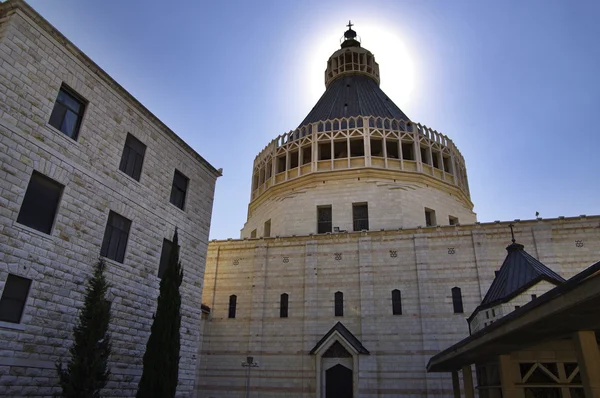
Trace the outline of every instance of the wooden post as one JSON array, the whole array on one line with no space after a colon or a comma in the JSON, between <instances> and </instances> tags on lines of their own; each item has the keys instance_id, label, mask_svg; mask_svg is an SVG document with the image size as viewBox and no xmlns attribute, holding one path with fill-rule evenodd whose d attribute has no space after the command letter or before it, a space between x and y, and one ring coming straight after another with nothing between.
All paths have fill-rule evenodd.
<instances>
[{"instance_id":1,"label":"wooden post","mask_svg":"<svg viewBox=\"0 0 600 398\"><path fill-rule=\"evenodd\" d=\"M458 373L458 371L452 371L452 378L453 390L454 398L461 398L460 383Z\"/></svg>"},{"instance_id":2,"label":"wooden post","mask_svg":"<svg viewBox=\"0 0 600 398\"><path fill-rule=\"evenodd\" d=\"M600 355L596 339L595 331L576 331L573 336L580 372L586 398L600 398Z\"/></svg>"},{"instance_id":3,"label":"wooden post","mask_svg":"<svg viewBox=\"0 0 600 398\"><path fill-rule=\"evenodd\" d=\"M502 397L519 397L523 395L518 393L515 383L514 367L510 359L510 355L500 355L498 358L498 362L500 374L500 378L502 393Z\"/></svg>"},{"instance_id":4,"label":"wooden post","mask_svg":"<svg viewBox=\"0 0 600 398\"><path fill-rule=\"evenodd\" d=\"M465 392L465 398L475 398L473 380L471 368L470 364L462 367L463 379L464 388Z\"/></svg>"}]
</instances>

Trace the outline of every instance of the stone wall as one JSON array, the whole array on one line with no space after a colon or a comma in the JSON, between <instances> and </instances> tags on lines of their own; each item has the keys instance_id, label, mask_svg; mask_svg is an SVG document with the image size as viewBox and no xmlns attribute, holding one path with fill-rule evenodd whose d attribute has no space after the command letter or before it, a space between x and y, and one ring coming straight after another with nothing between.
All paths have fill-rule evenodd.
<instances>
[{"instance_id":1,"label":"stone wall","mask_svg":"<svg viewBox=\"0 0 600 398\"><path fill-rule=\"evenodd\" d=\"M200 301L215 182L219 173L27 5L19 1L11 1L0 5L0 291L10 273L32 279L32 283L21 323L0 323L0 396L50 397L57 389L55 361L66 358L78 312L82 305L85 284L99 255L110 209L132 220L124 263L107 260L106 276L112 286L108 295L113 299L111 330L114 348L109 362L112 373L104 397L134 397L141 372L142 357L156 306L159 283L157 273L163 239L171 239L176 226L179 231L184 279L182 286L182 336L179 391L186 396L193 390L197 350L200 334ZM28 183L34 170L65 185L50 235L16 223ZM88 102L85 111L78 139L74 140L47 124L61 84L66 84ZM135 181L118 169L127 133L131 133L147 146L140 181ZM168 203L175 168L190 178L184 211Z\"/></svg>"},{"instance_id":2,"label":"stone wall","mask_svg":"<svg viewBox=\"0 0 600 398\"><path fill-rule=\"evenodd\" d=\"M403 396L424 397L448 397L453 393L450 375L425 373L425 367L429 357L469 335L466 317L480 304L504 258L511 238L507 222L469 225L274 238L215 241L209 244L203 301L213 309L205 325L197 392L197 397L240 397L245 389L246 373L239 363L249 354L260 362L260 368L251 370L252 397L314 397L317 383L315 358L308 353L339 320L370 350L370 355L359 355L359 393L361 397ZM567 279L600 259L600 216L515 222L515 236L527 252ZM465 313L453 313L451 288L461 287ZM392 315L391 292L394 288L402 291L402 315ZM344 292L344 317L334 317L334 294L338 291ZM279 318L279 298L282 293L289 293L289 318ZM228 319L229 295L237 295L237 311L235 319Z\"/></svg>"},{"instance_id":3,"label":"stone wall","mask_svg":"<svg viewBox=\"0 0 600 398\"><path fill-rule=\"evenodd\" d=\"M271 236L278 236L300 235L317 232L317 206L332 205L332 225L344 230L353 231L352 203L368 203L369 230L408 228L414 228L418 226L425 226L425 207L434 210L437 225L449 225L449 216L457 217L459 223L467 224L476 222L475 213L461 200L447 191L438 187L433 187L421 182L417 182L371 177L364 170L353 173L349 176L334 174L327 176L270 194L256 209L250 216L241 233L242 238L249 238L253 230L257 231L257 237L264 236L264 221L271 220ZM399 174L397 178L405 178Z\"/></svg>"}]
</instances>

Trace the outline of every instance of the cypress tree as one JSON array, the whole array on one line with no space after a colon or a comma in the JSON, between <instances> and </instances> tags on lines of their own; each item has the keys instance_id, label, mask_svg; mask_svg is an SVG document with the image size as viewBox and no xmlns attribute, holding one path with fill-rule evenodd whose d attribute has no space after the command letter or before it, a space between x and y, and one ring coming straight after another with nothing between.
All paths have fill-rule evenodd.
<instances>
[{"instance_id":1,"label":"cypress tree","mask_svg":"<svg viewBox=\"0 0 600 398\"><path fill-rule=\"evenodd\" d=\"M143 359L143 370L136 398L171 398L175 396L178 380L180 344L180 331L181 317L180 313L181 297L179 289L183 277L183 273L179 259L179 251L177 230L175 230L169 260L161 281L157 309L154 316L150 334Z\"/></svg>"},{"instance_id":2,"label":"cypress tree","mask_svg":"<svg viewBox=\"0 0 600 398\"><path fill-rule=\"evenodd\" d=\"M73 328L74 340L73 344L69 351L70 357L65 370L61 361L57 362L56 367L59 378L59 383L62 390L62 398L98 398L101 390L107 383L110 373L107 364L111 349L110 335L108 331L110 316L111 302L105 297L109 287L103 273L105 264L103 259L100 259L95 267L93 275L87 282L83 309L80 313L77 325Z\"/></svg>"}]
</instances>

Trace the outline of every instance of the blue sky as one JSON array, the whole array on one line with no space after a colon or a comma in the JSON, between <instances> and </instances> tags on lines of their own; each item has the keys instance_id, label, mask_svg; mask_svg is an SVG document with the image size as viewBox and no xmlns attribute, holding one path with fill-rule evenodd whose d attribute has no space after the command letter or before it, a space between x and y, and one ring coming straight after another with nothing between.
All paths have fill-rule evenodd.
<instances>
[{"instance_id":1,"label":"blue sky","mask_svg":"<svg viewBox=\"0 0 600 398\"><path fill-rule=\"evenodd\" d=\"M596 1L363 1L138 1L29 0L30 4L125 88L217 168L224 168L224 176L218 179L210 238L237 238L246 218L253 159L271 139L298 126L324 90L323 74L328 56L337 49L348 20L352 19L365 47L374 52L381 67L381 87L411 119L443 132L453 140L466 159L472 198L480 221L532 219L538 210L543 218L600 214L598 170L600 143L597 118L600 113L600 23L600 2Z\"/></svg>"}]
</instances>

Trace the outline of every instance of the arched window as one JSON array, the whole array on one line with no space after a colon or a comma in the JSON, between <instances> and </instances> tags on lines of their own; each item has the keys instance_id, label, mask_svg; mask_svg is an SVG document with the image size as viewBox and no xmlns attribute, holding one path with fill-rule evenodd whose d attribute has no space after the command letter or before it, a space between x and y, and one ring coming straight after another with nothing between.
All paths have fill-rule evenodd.
<instances>
[{"instance_id":1,"label":"arched window","mask_svg":"<svg viewBox=\"0 0 600 398\"><path fill-rule=\"evenodd\" d=\"M343 293L339 291L335 293L335 316L343 316L344 309L343 300Z\"/></svg>"},{"instance_id":2,"label":"arched window","mask_svg":"<svg viewBox=\"0 0 600 398\"><path fill-rule=\"evenodd\" d=\"M454 287L451 289L452 293L452 298L454 313L464 313L463 306L461 289L458 287Z\"/></svg>"},{"instance_id":3,"label":"arched window","mask_svg":"<svg viewBox=\"0 0 600 398\"><path fill-rule=\"evenodd\" d=\"M235 295L231 295L229 298L229 307L228 318L235 318L236 314L236 308L237 296Z\"/></svg>"},{"instance_id":4,"label":"arched window","mask_svg":"<svg viewBox=\"0 0 600 398\"><path fill-rule=\"evenodd\" d=\"M402 315L401 293L401 291L397 289L393 289L395 290L392 290L392 303L393 315Z\"/></svg>"},{"instance_id":5,"label":"arched window","mask_svg":"<svg viewBox=\"0 0 600 398\"><path fill-rule=\"evenodd\" d=\"M282 293L280 299L280 318L287 318L288 316L288 301L289 297L287 293Z\"/></svg>"}]
</instances>

